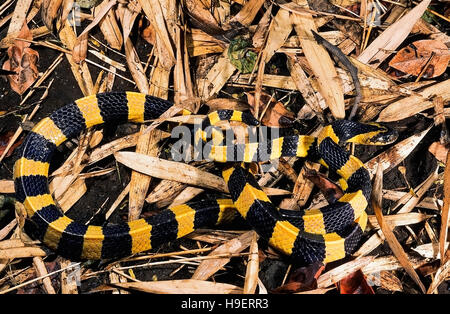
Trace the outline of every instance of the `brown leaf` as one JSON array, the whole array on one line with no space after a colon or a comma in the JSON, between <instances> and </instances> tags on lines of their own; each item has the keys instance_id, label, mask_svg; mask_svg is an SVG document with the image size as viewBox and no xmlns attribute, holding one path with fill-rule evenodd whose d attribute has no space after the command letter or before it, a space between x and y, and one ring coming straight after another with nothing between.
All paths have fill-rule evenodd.
<instances>
[{"instance_id":1,"label":"brown leaf","mask_svg":"<svg viewBox=\"0 0 450 314\"><path fill-rule=\"evenodd\" d=\"M333 203L343 196L344 194L341 188L331 181L324 175L314 170L306 169L304 176L315 184L319 188L326 198L329 203Z\"/></svg>"},{"instance_id":2,"label":"brown leaf","mask_svg":"<svg viewBox=\"0 0 450 314\"><path fill-rule=\"evenodd\" d=\"M155 45L156 41L156 31L153 25L151 24L150 24L142 30L141 35L142 38L152 45Z\"/></svg>"},{"instance_id":3,"label":"brown leaf","mask_svg":"<svg viewBox=\"0 0 450 314\"><path fill-rule=\"evenodd\" d=\"M277 101L267 94L262 92L260 98L259 106L259 110L256 110L255 97L254 93L246 93L250 107L252 113L259 112L261 113L264 112L264 116L261 120L263 125L274 127L286 127L291 126L296 116L290 111L286 109L282 103Z\"/></svg>"},{"instance_id":4,"label":"brown leaf","mask_svg":"<svg viewBox=\"0 0 450 314\"><path fill-rule=\"evenodd\" d=\"M439 142L435 142L431 144L428 149L430 153L434 155L436 159L443 163L445 163L447 158L447 155L449 148Z\"/></svg>"},{"instance_id":5,"label":"brown leaf","mask_svg":"<svg viewBox=\"0 0 450 314\"><path fill-rule=\"evenodd\" d=\"M7 76L11 87L15 92L21 95L34 83L38 76L38 70L36 65L39 55L35 50L29 48L30 44L29 42L23 40L17 39L11 47L7 51L9 58L3 65L3 70L13 71L17 73L16 75L11 75ZM17 38L29 40L33 39L32 35L25 22Z\"/></svg>"},{"instance_id":6,"label":"brown leaf","mask_svg":"<svg viewBox=\"0 0 450 314\"><path fill-rule=\"evenodd\" d=\"M441 75L447 68L450 58L450 54L446 45L440 41L436 40L420 40L414 42L406 47L405 47L398 52L389 63L390 66L407 74L417 76L424 70L423 78L433 78Z\"/></svg>"},{"instance_id":7,"label":"brown leaf","mask_svg":"<svg viewBox=\"0 0 450 314\"><path fill-rule=\"evenodd\" d=\"M57 31L53 29L55 24L57 24L53 22L58 18L60 10L63 0L43 0L41 11L41 16L42 20L48 29L52 31Z\"/></svg>"},{"instance_id":8,"label":"brown leaf","mask_svg":"<svg viewBox=\"0 0 450 314\"><path fill-rule=\"evenodd\" d=\"M341 294L375 294L372 288L367 282L366 278L360 268L358 270L350 274L343 279L338 282L337 285Z\"/></svg>"},{"instance_id":9,"label":"brown leaf","mask_svg":"<svg viewBox=\"0 0 450 314\"><path fill-rule=\"evenodd\" d=\"M223 31L214 17L210 10L210 7L206 7L202 1L198 0L185 0L186 12L190 16L192 24L201 29L210 35L223 33Z\"/></svg>"},{"instance_id":10,"label":"brown leaf","mask_svg":"<svg viewBox=\"0 0 450 314\"><path fill-rule=\"evenodd\" d=\"M12 131L11 131L1 134L0 135L0 156L2 155L8 144L11 138L14 134L14 132ZM8 157L13 153L14 149L21 145L24 139L23 137L22 139L21 139L12 145L11 149L9 149L9 150L5 157Z\"/></svg>"},{"instance_id":11,"label":"brown leaf","mask_svg":"<svg viewBox=\"0 0 450 314\"><path fill-rule=\"evenodd\" d=\"M322 263L313 263L313 264L303 267L298 268L293 271L287 283L271 291L273 293L292 293L304 291L312 290L317 288L317 279L321 274L325 268Z\"/></svg>"}]
</instances>

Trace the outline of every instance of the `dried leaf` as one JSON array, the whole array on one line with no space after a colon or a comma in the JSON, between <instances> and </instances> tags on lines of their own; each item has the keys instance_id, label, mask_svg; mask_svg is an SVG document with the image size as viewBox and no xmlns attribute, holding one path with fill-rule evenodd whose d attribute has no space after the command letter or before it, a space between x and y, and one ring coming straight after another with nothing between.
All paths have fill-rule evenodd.
<instances>
[{"instance_id":1,"label":"dried leaf","mask_svg":"<svg viewBox=\"0 0 450 314\"><path fill-rule=\"evenodd\" d=\"M437 95L441 96L444 102L450 100L450 79L434 84L411 96L405 97L389 105L382 110L377 120L379 122L388 122L401 120L428 109L433 108L433 102L428 100L430 98Z\"/></svg>"},{"instance_id":2,"label":"dried leaf","mask_svg":"<svg viewBox=\"0 0 450 314\"><path fill-rule=\"evenodd\" d=\"M0 180L0 194L10 194L15 193L14 182L13 180Z\"/></svg>"},{"instance_id":3,"label":"dried leaf","mask_svg":"<svg viewBox=\"0 0 450 314\"><path fill-rule=\"evenodd\" d=\"M443 163L445 163L447 159L447 155L449 150L449 148L439 142L434 142L429 146L428 150L430 153L434 155L437 160Z\"/></svg>"},{"instance_id":4,"label":"dried leaf","mask_svg":"<svg viewBox=\"0 0 450 314\"><path fill-rule=\"evenodd\" d=\"M208 256L212 256L226 254L230 254L230 255L242 252L242 251L250 246L255 231L248 231L238 237L226 242L212 251ZM221 258L207 259L200 263L192 277L192 279L201 280L206 280L209 278L219 270L231 260L231 257L219 257Z\"/></svg>"},{"instance_id":5,"label":"dried leaf","mask_svg":"<svg viewBox=\"0 0 450 314\"><path fill-rule=\"evenodd\" d=\"M368 283L365 276L361 270L362 269L358 269L358 270L350 274L338 282L337 285L341 294L375 294L373 289Z\"/></svg>"},{"instance_id":6,"label":"dried leaf","mask_svg":"<svg viewBox=\"0 0 450 314\"><path fill-rule=\"evenodd\" d=\"M262 124L267 126L276 127L286 127L291 126L296 116L290 111L286 109L282 103L277 101L267 93L261 93L259 105L259 110L256 110L256 107L254 93L246 93L249 105L252 112L254 115L256 111L265 113L262 119Z\"/></svg>"},{"instance_id":7,"label":"dried leaf","mask_svg":"<svg viewBox=\"0 0 450 314\"><path fill-rule=\"evenodd\" d=\"M330 270L319 276L317 280L317 288L325 288L330 286L338 282L345 277L350 274L356 271L369 265L374 261L375 257L373 256L367 256L369 257L364 257L353 260L339 266Z\"/></svg>"},{"instance_id":8,"label":"dried leaf","mask_svg":"<svg viewBox=\"0 0 450 314\"><path fill-rule=\"evenodd\" d=\"M258 234L255 232L253 232L249 252L249 257L246 271L244 287L243 292L245 294L254 294L256 290L258 283L259 264L258 243Z\"/></svg>"},{"instance_id":9,"label":"dried leaf","mask_svg":"<svg viewBox=\"0 0 450 314\"><path fill-rule=\"evenodd\" d=\"M241 24L245 26L250 26L250 25L259 11L262 5L264 4L265 0L250 0L245 4L239 12L239 13L234 16L230 21L230 23L237 23Z\"/></svg>"},{"instance_id":10,"label":"dried leaf","mask_svg":"<svg viewBox=\"0 0 450 314\"><path fill-rule=\"evenodd\" d=\"M307 291L317 289L317 280L324 270L325 268L322 263L317 262L310 265L298 268L292 271L287 283L271 291L273 293L294 293Z\"/></svg>"},{"instance_id":11,"label":"dried leaf","mask_svg":"<svg viewBox=\"0 0 450 314\"><path fill-rule=\"evenodd\" d=\"M448 232L449 221L450 193L450 154L447 152L446 162L446 166L444 172L444 202L441 213L441 229L439 237L439 251L441 255L441 264L445 263L445 257L446 251L445 244L447 240Z\"/></svg>"},{"instance_id":12,"label":"dried leaf","mask_svg":"<svg viewBox=\"0 0 450 314\"><path fill-rule=\"evenodd\" d=\"M21 95L33 84L38 77L39 72L36 64L38 60L39 56L38 52L30 48L29 49L30 43L19 39L15 39L13 46L9 47L7 52L9 58L3 65L3 70L13 71L18 74L7 76L11 87L15 92ZM18 36L20 38L28 40L32 40L32 35L25 22Z\"/></svg>"},{"instance_id":13,"label":"dried leaf","mask_svg":"<svg viewBox=\"0 0 450 314\"><path fill-rule=\"evenodd\" d=\"M152 45L155 45L156 41L156 31L153 25L151 24L148 25L148 26L143 29L140 33L141 37L145 40Z\"/></svg>"},{"instance_id":14,"label":"dried leaf","mask_svg":"<svg viewBox=\"0 0 450 314\"><path fill-rule=\"evenodd\" d=\"M186 9L188 14L191 18L191 22L197 27L201 29L207 33L211 35L215 34L219 34L223 32L222 28L219 25L215 17L211 14L210 7L205 6L203 2L199 0L185 0Z\"/></svg>"},{"instance_id":15,"label":"dried leaf","mask_svg":"<svg viewBox=\"0 0 450 314\"><path fill-rule=\"evenodd\" d=\"M425 78L433 78L441 75L447 68L450 58L450 53L446 45L440 41L436 40L420 40L412 43L406 47L402 48L392 59L389 63L389 66L410 75L418 76L423 71L425 71L422 77Z\"/></svg>"},{"instance_id":16,"label":"dried leaf","mask_svg":"<svg viewBox=\"0 0 450 314\"><path fill-rule=\"evenodd\" d=\"M298 36L306 58L316 78L319 85L319 91L333 115L337 119L343 119L345 116L345 111L344 96L340 82L337 78L336 70L330 56L323 46L318 44L314 39L312 32L317 30L313 19L311 13L291 13L290 18L296 32ZM305 9L310 9L307 0L298 0L290 3Z\"/></svg>"},{"instance_id":17,"label":"dried leaf","mask_svg":"<svg viewBox=\"0 0 450 314\"><path fill-rule=\"evenodd\" d=\"M116 283L110 285L121 288L137 290L148 293L171 294L242 294L242 288L230 284L190 279L186 279L184 280L172 280L162 281L140 282Z\"/></svg>"},{"instance_id":18,"label":"dried leaf","mask_svg":"<svg viewBox=\"0 0 450 314\"><path fill-rule=\"evenodd\" d=\"M265 55L266 57L264 61L268 62L279 48L283 46L292 30L292 25L289 18L290 13L286 10L279 10L273 19L271 23L269 28L267 40L264 49Z\"/></svg>"},{"instance_id":19,"label":"dried leaf","mask_svg":"<svg viewBox=\"0 0 450 314\"><path fill-rule=\"evenodd\" d=\"M8 132L0 134L0 156L5 152L3 151L7 148L9 141L10 143L10 139L14 136L15 132L11 131ZM7 157L11 156L11 155L17 147L21 145L24 139L25 138L21 138L20 140L14 143L8 151L5 157Z\"/></svg>"},{"instance_id":20,"label":"dried leaf","mask_svg":"<svg viewBox=\"0 0 450 314\"><path fill-rule=\"evenodd\" d=\"M378 67L391 53L391 52L396 50L398 46L402 43L411 31L415 23L422 15L432 0L424 0L385 30L358 56L358 60L364 63L369 64L373 67Z\"/></svg>"},{"instance_id":21,"label":"dried leaf","mask_svg":"<svg viewBox=\"0 0 450 314\"><path fill-rule=\"evenodd\" d=\"M450 259L448 259L437 271L429 288L426 293L429 294L433 293L437 289L440 284L446 280L450 272Z\"/></svg>"},{"instance_id":22,"label":"dried leaf","mask_svg":"<svg viewBox=\"0 0 450 314\"><path fill-rule=\"evenodd\" d=\"M333 203L343 196L344 194L341 188L330 180L324 175L314 170L310 169L306 169L304 176L315 184L320 190L324 195L329 203Z\"/></svg>"}]
</instances>

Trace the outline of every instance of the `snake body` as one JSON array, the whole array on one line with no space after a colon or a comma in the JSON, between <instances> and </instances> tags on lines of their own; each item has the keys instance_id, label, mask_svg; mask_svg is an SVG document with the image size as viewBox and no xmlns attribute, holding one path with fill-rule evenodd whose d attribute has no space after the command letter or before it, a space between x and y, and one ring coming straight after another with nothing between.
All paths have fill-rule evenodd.
<instances>
[{"instance_id":1,"label":"snake body","mask_svg":"<svg viewBox=\"0 0 450 314\"><path fill-rule=\"evenodd\" d=\"M190 203L169 208L154 216L125 223L102 226L86 226L69 218L60 212L49 190L48 184L49 166L53 154L58 146L68 139L76 137L85 129L98 124L115 124L128 121L141 123L145 120L156 119L173 106L171 102L147 95L133 92L110 92L84 97L57 110L39 122L25 138L20 155L14 166L14 175L17 200L23 203L34 231L33 235L59 254L72 260L117 258L148 250L185 235L202 226L221 222L231 216L230 212L237 211L274 248L298 261L309 263L317 261L330 262L344 257L354 251L365 228L367 217L365 213L371 189L369 174L360 160L341 149L338 143L347 142L363 143L378 137L383 144L392 139L390 131L379 124L363 124L342 120L325 127L318 138L307 136L291 136L281 137L268 142L264 151L273 159L283 156L305 157L319 162L341 177L339 181L345 193L338 201L320 209L293 212L278 210L263 192L252 175L240 165L229 166L222 172L232 198ZM209 158L226 163L238 154L242 155L244 162L261 161L262 146L258 144L237 144L229 146L211 145ZM222 120L236 120L255 125L257 121L249 114L231 110L221 110L208 115L202 125L202 131L195 136L204 138L203 129Z\"/></svg>"}]
</instances>

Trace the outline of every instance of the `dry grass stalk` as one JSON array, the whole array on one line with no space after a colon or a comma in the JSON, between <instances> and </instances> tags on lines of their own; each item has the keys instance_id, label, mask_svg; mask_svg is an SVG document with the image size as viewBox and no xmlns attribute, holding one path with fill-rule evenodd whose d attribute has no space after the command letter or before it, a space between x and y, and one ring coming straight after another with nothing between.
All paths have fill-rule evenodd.
<instances>
[{"instance_id":1,"label":"dry grass stalk","mask_svg":"<svg viewBox=\"0 0 450 314\"><path fill-rule=\"evenodd\" d=\"M92 79L91 75L86 63L78 64L75 62L71 54L66 53L66 57L69 62L71 66L72 72L84 96L92 95L94 85ZM59 33L59 37L63 44L72 51L76 43L76 36L71 26L67 20Z\"/></svg>"},{"instance_id":2,"label":"dry grass stalk","mask_svg":"<svg viewBox=\"0 0 450 314\"><path fill-rule=\"evenodd\" d=\"M243 289L234 285L215 282L211 282L202 280L185 279L183 280L170 280L162 281L144 282L122 283L111 284L116 287L136 290L149 293L170 294L241 294Z\"/></svg>"},{"instance_id":3,"label":"dry grass stalk","mask_svg":"<svg viewBox=\"0 0 450 314\"><path fill-rule=\"evenodd\" d=\"M419 277L412 266L408 258L401 245L398 241L394 234L390 225L386 221L382 213L382 184L383 170L381 166L379 165L376 172L375 179L372 192L372 206L381 229L381 230L386 238L386 240L394 254L397 258L406 271L416 283L424 294L426 290L424 286Z\"/></svg>"},{"instance_id":4,"label":"dry grass stalk","mask_svg":"<svg viewBox=\"0 0 450 314\"><path fill-rule=\"evenodd\" d=\"M33 1L31 0L18 0L14 10L14 12L10 22L7 34L9 35L20 31L23 25L26 20L27 13Z\"/></svg>"},{"instance_id":5,"label":"dry grass stalk","mask_svg":"<svg viewBox=\"0 0 450 314\"><path fill-rule=\"evenodd\" d=\"M5 259L23 258L39 256L46 256L47 254L45 251L40 248L36 247L20 247L18 248L13 248L5 249L0 251L0 260Z\"/></svg>"},{"instance_id":6,"label":"dry grass stalk","mask_svg":"<svg viewBox=\"0 0 450 314\"><path fill-rule=\"evenodd\" d=\"M90 165L103 159L111 155L120 150L131 147L135 146L137 143L139 135L139 132L122 137L116 140L112 141L97 148L92 151L87 162L89 166ZM169 133L157 130L164 139L171 135Z\"/></svg>"},{"instance_id":7,"label":"dry grass stalk","mask_svg":"<svg viewBox=\"0 0 450 314\"><path fill-rule=\"evenodd\" d=\"M92 49L88 51L96 56L96 57L114 67L121 71L126 71L126 69L124 65L118 62L113 60L105 55L98 52Z\"/></svg>"},{"instance_id":8,"label":"dry grass stalk","mask_svg":"<svg viewBox=\"0 0 450 314\"><path fill-rule=\"evenodd\" d=\"M165 70L157 58L156 65L151 75L150 81L149 94L165 99L167 99L169 94L169 83L170 71Z\"/></svg>"},{"instance_id":9,"label":"dry grass stalk","mask_svg":"<svg viewBox=\"0 0 450 314\"><path fill-rule=\"evenodd\" d=\"M385 219L389 225L393 227L414 224L422 222L434 216L420 213L402 213L404 214L389 215L385 217ZM368 218L369 218L369 222L372 228L380 228L376 216L372 215L369 215Z\"/></svg>"},{"instance_id":10,"label":"dry grass stalk","mask_svg":"<svg viewBox=\"0 0 450 314\"><path fill-rule=\"evenodd\" d=\"M374 261L375 257L369 256L371 257L364 257L353 260L339 266L330 270L319 276L317 280L317 288L326 288L336 283L350 274L370 264Z\"/></svg>"},{"instance_id":11,"label":"dry grass stalk","mask_svg":"<svg viewBox=\"0 0 450 314\"><path fill-rule=\"evenodd\" d=\"M378 273L382 271L391 271L396 270L404 268L403 267L395 256L391 255L389 256L379 257L374 259L371 263L367 265L362 268L363 273L367 275L368 274ZM425 259L416 257L412 255L408 255L408 258L413 268L416 269L429 262Z\"/></svg>"},{"instance_id":12,"label":"dry grass stalk","mask_svg":"<svg viewBox=\"0 0 450 314\"><path fill-rule=\"evenodd\" d=\"M213 95L219 92L229 79L235 71L236 69L230 62L227 56L227 51L224 51L212 68L210 69L205 78L201 78L197 80L198 95L201 95L202 99L206 100L210 99Z\"/></svg>"},{"instance_id":13,"label":"dry grass stalk","mask_svg":"<svg viewBox=\"0 0 450 314\"><path fill-rule=\"evenodd\" d=\"M440 210L441 206L443 205L443 201L442 200L431 197L425 197L420 200L420 202L415 205L416 207L429 209L436 210ZM389 190L383 190L383 198L389 200L396 201L400 201L400 204L405 204L407 198L411 195L409 192L405 192Z\"/></svg>"},{"instance_id":14,"label":"dry grass stalk","mask_svg":"<svg viewBox=\"0 0 450 314\"><path fill-rule=\"evenodd\" d=\"M58 273L74 267L77 267L81 264L79 263L71 263L70 265L64 268L62 268L58 270L44 275L30 280L17 285L12 287L5 290L0 291L0 294L5 294L7 293L15 290L28 285L35 282L42 280L44 278Z\"/></svg>"},{"instance_id":15,"label":"dry grass stalk","mask_svg":"<svg viewBox=\"0 0 450 314\"><path fill-rule=\"evenodd\" d=\"M445 244L447 240L448 235L450 203L450 153L447 153L446 166L444 172L444 203L441 212L441 229L439 237L439 251L441 255L441 266L445 261L444 257L446 253ZM447 263L448 265L448 260Z\"/></svg>"},{"instance_id":16,"label":"dry grass stalk","mask_svg":"<svg viewBox=\"0 0 450 314\"><path fill-rule=\"evenodd\" d=\"M249 247L252 241L255 231L249 231L223 244L212 251L208 256L212 256L224 254L234 254L239 253ZM230 258L221 258L206 260L202 262L197 268L195 272L192 277L192 279L201 280L206 280L216 273L219 270L230 261Z\"/></svg>"},{"instance_id":17,"label":"dry grass stalk","mask_svg":"<svg viewBox=\"0 0 450 314\"><path fill-rule=\"evenodd\" d=\"M391 211L395 210L400 204L406 204L396 214L403 214L408 213L416 206L418 202L431 186L437 179L437 168L429 177L416 188L414 192L414 196L409 193L405 193L402 199L397 200L397 203L389 210ZM354 255L357 256L367 255L379 246L386 239L380 230L369 238L358 250ZM388 224L393 228L396 226L390 223L392 223L389 217L392 216L386 216L385 219ZM383 191L383 198L385 194Z\"/></svg>"},{"instance_id":18,"label":"dry grass stalk","mask_svg":"<svg viewBox=\"0 0 450 314\"><path fill-rule=\"evenodd\" d=\"M275 52L283 46L292 30L292 24L289 19L290 13L286 10L279 10L271 22L269 28L266 43L264 47L265 57L263 61L267 62L271 59Z\"/></svg>"},{"instance_id":19,"label":"dry grass stalk","mask_svg":"<svg viewBox=\"0 0 450 314\"><path fill-rule=\"evenodd\" d=\"M306 58L319 83L319 90L322 96L325 100L333 115L337 119L343 119L345 116L345 111L344 96L339 81L336 80L337 74L332 61L325 48L317 43L314 39L312 31L317 31L312 15L308 13L301 14L292 13L290 17L295 30L300 39L300 43ZM306 0L296 0L294 3L301 6L303 8L309 8L308 4Z\"/></svg>"},{"instance_id":20,"label":"dry grass stalk","mask_svg":"<svg viewBox=\"0 0 450 314\"><path fill-rule=\"evenodd\" d=\"M0 193L5 194L10 194L15 192L14 183L14 181L12 180L0 180Z\"/></svg>"},{"instance_id":21,"label":"dry grass stalk","mask_svg":"<svg viewBox=\"0 0 450 314\"><path fill-rule=\"evenodd\" d=\"M438 167L436 167L434 171L429 175L427 179L420 184L414 191L414 195L410 195L410 199L406 201L404 205L397 212L398 214L405 213L412 211L412 209L416 207L420 200L431 187L438 179L439 175L438 174ZM393 206L395 207L391 210L395 210L398 206ZM400 201L399 204L401 203Z\"/></svg>"},{"instance_id":22,"label":"dry grass stalk","mask_svg":"<svg viewBox=\"0 0 450 314\"><path fill-rule=\"evenodd\" d=\"M446 279L447 281L447 277L450 273L450 259L448 259L444 264L440 266L435 275L432 282L427 291L427 294L431 294L436 292L435 291L441 283L443 283Z\"/></svg>"},{"instance_id":23,"label":"dry grass stalk","mask_svg":"<svg viewBox=\"0 0 450 314\"><path fill-rule=\"evenodd\" d=\"M172 203L170 203L169 207L172 207L177 205L181 205L188 202L194 198L195 197L204 192L205 190L200 188L194 187L190 187L188 186L180 193L173 199Z\"/></svg>"},{"instance_id":24,"label":"dry grass stalk","mask_svg":"<svg viewBox=\"0 0 450 314\"><path fill-rule=\"evenodd\" d=\"M84 178L77 178L70 186L62 195L58 200L58 204L64 213L68 211L87 191L87 189Z\"/></svg>"},{"instance_id":25,"label":"dry grass stalk","mask_svg":"<svg viewBox=\"0 0 450 314\"><path fill-rule=\"evenodd\" d=\"M323 113L318 97L309 80L302 68L296 56L291 54L285 54L288 58L288 65L291 76L297 88L300 92L305 100L307 105L313 110L315 114L321 117Z\"/></svg>"},{"instance_id":26,"label":"dry grass stalk","mask_svg":"<svg viewBox=\"0 0 450 314\"><path fill-rule=\"evenodd\" d=\"M79 175L86 165L81 163L86 159L85 156L86 151L88 148L90 139L93 131L91 128L86 131L82 133L78 148L77 146L76 151L75 155L70 162L72 166L68 172L64 175L58 175L53 178L49 185L50 190L56 200L59 201L65 192L73 183L77 179Z\"/></svg>"},{"instance_id":27,"label":"dry grass stalk","mask_svg":"<svg viewBox=\"0 0 450 314\"><path fill-rule=\"evenodd\" d=\"M125 51L128 68L140 92L145 94L149 94L149 89L148 82L138 55L130 38L125 39Z\"/></svg>"},{"instance_id":28,"label":"dry grass stalk","mask_svg":"<svg viewBox=\"0 0 450 314\"><path fill-rule=\"evenodd\" d=\"M291 76L276 75L270 74L264 74L262 77L262 86L271 87L282 89L293 90L298 90L295 83ZM239 75L236 79L232 79L232 83L229 84L232 85L236 83L239 84L251 86L255 84L255 83L248 84L250 76L248 73L243 75Z\"/></svg>"},{"instance_id":29,"label":"dry grass stalk","mask_svg":"<svg viewBox=\"0 0 450 314\"><path fill-rule=\"evenodd\" d=\"M413 250L425 258L430 259L440 259L440 254L439 250L437 250L434 244L435 243L426 243L413 248L411 249ZM444 248L447 249L450 242L446 242Z\"/></svg>"},{"instance_id":30,"label":"dry grass stalk","mask_svg":"<svg viewBox=\"0 0 450 314\"><path fill-rule=\"evenodd\" d=\"M136 153L126 152L118 152L114 154L116 160L131 168L145 174L163 179L166 179L194 185L207 188L212 188L221 191L226 191L228 190L223 179L217 176L201 170L189 165L177 162L169 161Z\"/></svg>"},{"instance_id":31,"label":"dry grass stalk","mask_svg":"<svg viewBox=\"0 0 450 314\"><path fill-rule=\"evenodd\" d=\"M132 171L130 183L129 202L129 207L128 220L130 221L138 219L142 210L147 192L152 178L147 175L143 174L136 171ZM153 130L144 134L142 133L146 127L141 125L141 133L138 140L136 148L136 153L144 154L144 155L156 157L159 152L158 142L161 140L161 133L156 130Z\"/></svg>"},{"instance_id":32,"label":"dry grass stalk","mask_svg":"<svg viewBox=\"0 0 450 314\"><path fill-rule=\"evenodd\" d=\"M182 189L186 187L186 184L174 181L168 180L162 180L149 194L145 200L149 203L159 203L158 208L167 206L171 202L175 199L175 197L181 193Z\"/></svg>"},{"instance_id":33,"label":"dry grass stalk","mask_svg":"<svg viewBox=\"0 0 450 314\"><path fill-rule=\"evenodd\" d=\"M157 34L157 40L158 46L163 47L171 64L175 64L176 60L172 45L171 38L166 24L165 19L163 12L162 6L159 0L152 0L148 1L138 0L145 14L150 21L151 24L153 24ZM161 55L158 57L165 57L167 56Z\"/></svg>"},{"instance_id":34,"label":"dry grass stalk","mask_svg":"<svg viewBox=\"0 0 450 314\"><path fill-rule=\"evenodd\" d=\"M130 182L119 195L117 198L106 213L105 214L105 219L107 220L114 211L121 203L128 194L130 190Z\"/></svg>"},{"instance_id":35,"label":"dry grass stalk","mask_svg":"<svg viewBox=\"0 0 450 314\"><path fill-rule=\"evenodd\" d=\"M211 244L220 244L226 241L232 240L244 232L238 231L228 231L220 230L202 229L198 229L193 232L185 236L190 239L198 241L202 241Z\"/></svg>"},{"instance_id":36,"label":"dry grass stalk","mask_svg":"<svg viewBox=\"0 0 450 314\"><path fill-rule=\"evenodd\" d=\"M17 224L17 220L15 219L13 219L13 220L0 230L0 240L3 240L6 236L10 234L11 231L15 228Z\"/></svg>"},{"instance_id":37,"label":"dry grass stalk","mask_svg":"<svg viewBox=\"0 0 450 314\"><path fill-rule=\"evenodd\" d=\"M24 247L25 245L25 243L21 240L16 238L12 238L12 239L5 240L0 242L0 249L4 250L5 249L13 248Z\"/></svg>"},{"instance_id":38,"label":"dry grass stalk","mask_svg":"<svg viewBox=\"0 0 450 314\"><path fill-rule=\"evenodd\" d=\"M258 241L258 236L256 232L253 232L252 239L250 246L249 253L249 257L246 270L245 281L243 291L244 294L254 294L258 283L259 263L258 246L257 239Z\"/></svg>"},{"instance_id":39,"label":"dry grass stalk","mask_svg":"<svg viewBox=\"0 0 450 314\"><path fill-rule=\"evenodd\" d=\"M33 257L33 264L37 274L37 276L41 277L45 277L42 280L43 285L45 290L47 294L56 294L56 292L52 285L51 280L48 276L46 276L48 273L45 265L41 257Z\"/></svg>"},{"instance_id":40,"label":"dry grass stalk","mask_svg":"<svg viewBox=\"0 0 450 314\"><path fill-rule=\"evenodd\" d=\"M110 47L114 49L120 50L122 46L123 42L123 37L118 24L114 13L115 9L111 9L106 15L99 23L100 30L101 30L104 37ZM94 16L97 16L96 12L99 11L108 4L108 0L105 0L97 6L94 10Z\"/></svg>"},{"instance_id":41,"label":"dry grass stalk","mask_svg":"<svg viewBox=\"0 0 450 314\"><path fill-rule=\"evenodd\" d=\"M117 283L125 283L127 282L126 278L125 278L117 273L116 270L117 266L112 266L111 270L112 270L109 274L109 283L113 285ZM130 292L123 290L113 289L112 294L129 294Z\"/></svg>"}]
</instances>

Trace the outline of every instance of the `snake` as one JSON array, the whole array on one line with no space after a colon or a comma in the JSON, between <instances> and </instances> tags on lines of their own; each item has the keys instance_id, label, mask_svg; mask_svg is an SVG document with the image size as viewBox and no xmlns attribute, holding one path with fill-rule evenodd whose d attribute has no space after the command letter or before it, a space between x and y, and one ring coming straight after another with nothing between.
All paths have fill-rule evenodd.
<instances>
[{"instance_id":1,"label":"snake","mask_svg":"<svg viewBox=\"0 0 450 314\"><path fill-rule=\"evenodd\" d=\"M114 125L126 122L140 123L157 119L175 104L150 95L128 91L101 93L83 97L58 109L36 124L28 134L22 144L13 171L17 201L23 203L32 235L58 254L71 260L102 259L112 259L125 257L155 248L163 244L182 237L203 226L229 221L236 213L240 214L255 231L275 249L300 263L329 262L341 259L355 250L364 231L367 221L366 210L371 191L370 176L363 162L340 147L344 143L357 143L373 145L392 143L397 137L396 131L377 123L362 123L344 120L337 120L324 127L318 137L303 135L284 136L267 141L264 145L256 143L220 145L217 141L209 145L209 158L224 164L222 176L227 185L231 198L197 201L171 207L149 217L117 224L109 223L103 226L85 225L70 218L61 212L49 189L49 168L52 157L59 146L69 139L76 138L84 130L99 124ZM280 209L273 205L244 163L256 162L288 156L302 157L318 162L340 177L339 183L344 193L337 201L319 209L293 211ZM206 139L205 129L223 120L240 121L250 125L259 125L258 121L250 113L225 109L209 113L203 121L200 130L195 135L196 139ZM232 162L237 155L242 155L242 163Z\"/></svg>"}]
</instances>

